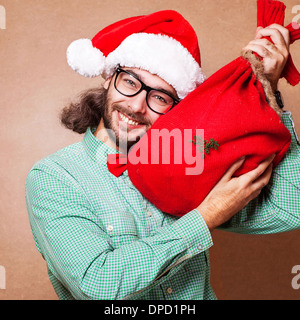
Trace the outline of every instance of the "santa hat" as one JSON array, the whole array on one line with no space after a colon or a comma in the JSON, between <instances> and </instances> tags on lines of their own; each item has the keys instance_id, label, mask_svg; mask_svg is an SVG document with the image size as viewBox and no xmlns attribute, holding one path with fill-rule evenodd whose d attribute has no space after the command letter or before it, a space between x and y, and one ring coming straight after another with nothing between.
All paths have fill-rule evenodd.
<instances>
[{"instance_id":1,"label":"santa hat","mask_svg":"<svg viewBox=\"0 0 300 320\"><path fill-rule=\"evenodd\" d=\"M196 34L192 27L177 11L165 10L148 15L134 17L125 19L117 22L101 30L92 40L88 39L80 39L75 41L68 47L67 54L68 63L72 69L84 76L89 77L101 76L106 79L113 75L117 65L135 68L141 68L159 76L169 84L174 87L180 99L182 99L199 85L204 82L205 77L201 69L200 51Z\"/></svg>"}]
</instances>

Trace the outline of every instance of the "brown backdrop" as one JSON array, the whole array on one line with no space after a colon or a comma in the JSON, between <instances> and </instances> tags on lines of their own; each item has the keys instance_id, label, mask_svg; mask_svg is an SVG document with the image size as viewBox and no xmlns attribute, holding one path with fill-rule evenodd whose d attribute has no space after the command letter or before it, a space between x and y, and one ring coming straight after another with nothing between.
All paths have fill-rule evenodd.
<instances>
[{"instance_id":1,"label":"brown backdrop","mask_svg":"<svg viewBox=\"0 0 300 320\"><path fill-rule=\"evenodd\" d=\"M83 89L99 84L100 79L86 79L76 74L68 67L65 57L66 48L73 40L83 37L91 37L103 27L117 20L130 16L144 14L163 9L175 9L182 13L196 29L200 41L203 69L208 76L238 56L242 47L246 45L254 36L256 25L256 0L170 0L166 1L156 0L149 1L123 0L68 0L64 1L56 0L2 0L0 4L6 9L6 29L0 29L0 43L1 133L1 151L0 166L1 170L0 213L0 266L4 266L6 273L6 290L0 288L0 299L57 299L48 279L45 264L35 248L27 216L24 195L24 185L27 174L34 163L43 157L67 145L82 140L81 136L69 132L61 127L58 118L58 114L63 105ZM250 236L230 234L216 230L213 235L214 245L211 251L212 273L212 284L219 299L299 299L300 290L294 290L291 285L292 276L291 272L292 266L300 264L299 244L300 240L300 231L270 236ZM287 108L293 112L297 130L300 134L300 94L299 87L290 87L283 80L280 85ZM293 6L298 5L300 0L287 0L286 22L290 22L295 15L292 11ZM291 48L295 63L300 69L300 44L296 44Z\"/></svg>"}]
</instances>

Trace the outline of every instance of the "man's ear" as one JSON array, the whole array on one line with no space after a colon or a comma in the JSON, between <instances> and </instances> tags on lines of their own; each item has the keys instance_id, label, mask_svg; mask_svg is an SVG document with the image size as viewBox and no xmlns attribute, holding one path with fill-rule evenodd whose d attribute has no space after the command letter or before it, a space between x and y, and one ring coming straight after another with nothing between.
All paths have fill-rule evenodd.
<instances>
[{"instance_id":1,"label":"man's ear","mask_svg":"<svg viewBox=\"0 0 300 320\"><path fill-rule=\"evenodd\" d=\"M103 85L103 87L107 90L109 88L110 80L111 82L111 77L107 78L109 79L106 79Z\"/></svg>"}]
</instances>

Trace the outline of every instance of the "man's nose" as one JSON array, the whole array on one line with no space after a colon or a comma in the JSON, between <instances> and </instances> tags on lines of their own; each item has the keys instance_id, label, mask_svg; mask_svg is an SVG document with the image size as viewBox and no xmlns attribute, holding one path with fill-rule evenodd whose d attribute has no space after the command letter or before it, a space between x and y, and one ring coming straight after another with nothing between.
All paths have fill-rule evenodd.
<instances>
[{"instance_id":1,"label":"man's nose","mask_svg":"<svg viewBox=\"0 0 300 320\"><path fill-rule=\"evenodd\" d=\"M144 90L143 89L140 93L134 96L129 98L128 103L128 104L131 108L133 112L138 113L145 113L147 109L147 104L146 100L147 96L147 92Z\"/></svg>"}]
</instances>

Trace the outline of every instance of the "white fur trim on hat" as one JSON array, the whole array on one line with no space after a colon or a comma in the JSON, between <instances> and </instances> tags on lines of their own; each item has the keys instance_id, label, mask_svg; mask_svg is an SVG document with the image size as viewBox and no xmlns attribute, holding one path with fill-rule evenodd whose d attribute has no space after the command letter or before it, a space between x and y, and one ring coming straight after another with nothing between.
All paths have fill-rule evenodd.
<instances>
[{"instance_id":1,"label":"white fur trim on hat","mask_svg":"<svg viewBox=\"0 0 300 320\"><path fill-rule=\"evenodd\" d=\"M70 44L67 50L67 59L68 63L71 67L74 70L80 74L86 77L93 77L101 75L103 71L105 64L105 58L101 51L93 46L90 39L80 39L75 41Z\"/></svg>"},{"instance_id":2,"label":"white fur trim on hat","mask_svg":"<svg viewBox=\"0 0 300 320\"><path fill-rule=\"evenodd\" d=\"M148 71L153 74L157 75L174 87L180 99L184 98L186 95L192 91L199 85L205 81L205 77L199 65L187 49L179 42L165 35L161 35L145 33L136 33L129 36L112 52L107 56L104 71L106 77L112 75L117 65L135 68L140 68Z\"/></svg>"}]
</instances>

